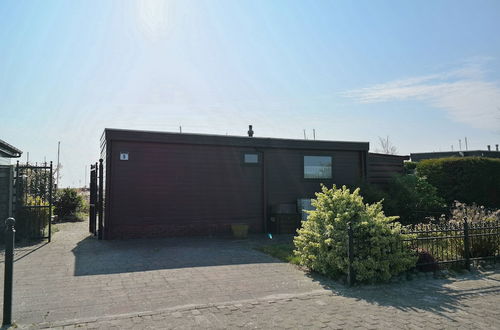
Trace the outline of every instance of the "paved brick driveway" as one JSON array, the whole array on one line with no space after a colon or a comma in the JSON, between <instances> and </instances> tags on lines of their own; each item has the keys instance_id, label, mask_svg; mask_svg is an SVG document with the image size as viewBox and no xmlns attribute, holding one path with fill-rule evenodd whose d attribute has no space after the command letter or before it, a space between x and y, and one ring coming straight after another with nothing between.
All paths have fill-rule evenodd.
<instances>
[{"instance_id":1,"label":"paved brick driveway","mask_svg":"<svg viewBox=\"0 0 500 330\"><path fill-rule=\"evenodd\" d=\"M86 237L86 223L60 225L61 231L56 234L52 243L18 250L16 255L14 317L21 327L38 327L123 329L188 328L369 328L481 328L485 329L500 328L500 273L494 270L463 275L453 280L424 278L387 285L367 286L349 289L319 278L313 279L290 265L279 262L252 249L251 242L203 238L143 240L102 242Z\"/></svg>"},{"instance_id":2,"label":"paved brick driveway","mask_svg":"<svg viewBox=\"0 0 500 330\"><path fill-rule=\"evenodd\" d=\"M21 324L27 324L150 311L164 308L259 298L284 294L305 293L322 289L320 285L312 281L291 265L280 262L249 247L249 243L230 239L193 238L115 241L98 241L87 235L87 222L59 224L60 231L55 234L51 243L16 250L14 297L14 319ZM3 284L3 262L1 274Z\"/></svg>"}]
</instances>

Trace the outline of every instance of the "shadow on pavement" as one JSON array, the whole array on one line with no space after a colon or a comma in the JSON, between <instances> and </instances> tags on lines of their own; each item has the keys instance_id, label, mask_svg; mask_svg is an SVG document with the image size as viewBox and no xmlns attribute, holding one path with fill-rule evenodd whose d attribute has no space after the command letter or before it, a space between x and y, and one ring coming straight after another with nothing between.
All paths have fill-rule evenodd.
<instances>
[{"instance_id":1,"label":"shadow on pavement","mask_svg":"<svg viewBox=\"0 0 500 330\"><path fill-rule=\"evenodd\" d=\"M496 295L500 294L500 281L492 277L493 273L487 274L473 273L462 275L452 279L432 278L418 278L413 280L382 284L372 285L361 285L352 287L348 287L338 282L326 278L318 274L312 273L308 274L309 277L337 295L352 298L356 300L363 300L372 304L383 306L390 306L402 311L411 311L422 310L432 312L444 317L449 318L446 312L462 310L464 306L462 300L473 296ZM477 284L481 282L481 286ZM485 287L484 283L488 283Z\"/></svg>"},{"instance_id":2,"label":"shadow on pavement","mask_svg":"<svg viewBox=\"0 0 500 330\"><path fill-rule=\"evenodd\" d=\"M77 243L76 247L72 249L75 259L74 275L78 276L135 272L163 269L171 269L191 267L200 267L245 264L264 263L276 263L278 260L251 249L252 244L258 244L253 240L236 240L229 238L190 237L180 238L148 239L140 239L101 241L89 236Z\"/></svg>"},{"instance_id":3,"label":"shadow on pavement","mask_svg":"<svg viewBox=\"0 0 500 330\"><path fill-rule=\"evenodd\" d=\"M37 241L16 242L15 246L14 255L14 262L16 262L31 254L49 244L49 242L45 240L35 240ZM0 264L5 263L5 246L1 246L0 259Z\"/></svg>"}]
</instances>

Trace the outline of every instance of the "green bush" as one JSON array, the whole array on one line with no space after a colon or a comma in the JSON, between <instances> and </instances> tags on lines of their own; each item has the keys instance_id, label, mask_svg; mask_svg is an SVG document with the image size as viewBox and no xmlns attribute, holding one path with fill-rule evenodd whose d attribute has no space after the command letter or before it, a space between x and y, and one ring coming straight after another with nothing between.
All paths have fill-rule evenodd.
<instances>
[{"instance_id":1,"label":"green bush","mask_svg":"<svg viewBox=\"0 0 500 330\"><path fill-rule=\"evenodd\" d=\"M429 183L436 187L439 193L446 201L450 205L456 200L469 204L475 203L489 207L500 208L500 159L476 157L466 157L464 158L447 158L423 160L417 164L417 174L422 177L426 177Z\"/></svg>"},{"instance_id":2,"label":"green bush","mask_svg":"<svg viewBox=\"0 0 500 330\"><path fill-rule=\"evenodd\" d=\"M371 203L375 203L383 200L383 209L386 214L392 216L399 216L401 223L406 225L419 223L430 217L436 217L445 211L446 204L444 200L439 196L436 188L427 182L427 179L413 175L399 175L394 177L384 189L374 185L366 184L361 185L361 194L366 202Z\"/></svg>"},{"instance_id":3,"label":"green bush","mask_svg":"<svg viewBox=\"0 0 500 330\"><path fill-rule=\"evenodd\" d=\"M386 214L394 216L399 216L403 224L414 224L422 221L428 217L434 217L445 211L446 205L444 199L439 196L437 189L433 186L424 178L413 175L405 175L403 176L395 176L389 184L387 192L387 197L384 201L384 209Z\"/></svg>"},{"instance_id":4,"label":"green bush","mask_svg":"<svg viewBox=\"0 0 500 330\"><path fill-rule=\"evenodd\" d=\"M387 215L385 202L390 198L387 192L387 187L384 189L380 186L372 184L366 182L362 182L352 189L360 188L360 193L363 197L364 202L371 204L383 201L384 211Z\"/></svg>"},{"instance_id":5,"label":"green bush","mask_svg":"<svg viewBox=\"0 0 500 330\"><path fill-rule=\"evenodd\" d=\"M79 194L76 189L69 188L65 188L57 191L54 203L54 214L58 216L60 219L75 215L75 214L83 209L84 205L83 197Z\"/></svg>"},{"instance_id":6,"label":"green bush","mask_svg":"<svg viewBox=\"0 0 500 330\"><path fill-rule=\"evenodd\" d=\"M364 204L358 188L352 192L344 186L340 190L335 187L328 189L323 186L321 193L316 193L316 198L312 203L316 210L309 212L308 220L302 222L302 226L298 231L298 235L294 238L295 252L300 264L320 273L332 277L338 277L347 273L348 263L347 253L348 223L352 223L354 238L354 257L353 268L356 280L360 282L373 282L389 280L392 276L415 266L416 258L412 251L403 248L403 235L401 235L401 225L395 221L398 217L386 217L382 210L382 203Z\"/></svg>"},{"instance_id":7,"label":"green bush","mask_svg":"<svg viewBox=\"0 0 500 330\"><path fill-rule=\"evenodd\" d=\"M415 162L407 161L403 163L404 169L404 173L407 174L414 174L415 172L417 163Z\"/></svg>"}]
</instances>

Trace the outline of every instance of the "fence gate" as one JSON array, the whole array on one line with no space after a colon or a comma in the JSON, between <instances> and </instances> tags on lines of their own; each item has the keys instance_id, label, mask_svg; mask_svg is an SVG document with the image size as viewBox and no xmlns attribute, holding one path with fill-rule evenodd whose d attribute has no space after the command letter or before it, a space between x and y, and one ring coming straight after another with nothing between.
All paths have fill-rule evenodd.
<instances>
[{"instance_id":1,"label":"fence gate","mask_svg":"<svg viewBox=\"0 0 500 330\"><path fill-rule=\"evenodd\" d=\"M92 164L90 167L90 196L89 219L89 232L101 239L103 238L103 169L102 158L99 163Z\"/></svg>"},{"instance_id":2,"label":"fence gate","mask_svg":"<svg viewBox=\"0 0 500 330\"><path fill-rule=\"evenodd\" d=\"M51 223L53 203L53 171L52 162L40 165L34 164L24 164L22 165L17 162L14 179L15 195L13 200L14 212L16 220L16 236L20 238L29 239L47 239L50 243L51 237Z\"/></svg>"}]
</instances>

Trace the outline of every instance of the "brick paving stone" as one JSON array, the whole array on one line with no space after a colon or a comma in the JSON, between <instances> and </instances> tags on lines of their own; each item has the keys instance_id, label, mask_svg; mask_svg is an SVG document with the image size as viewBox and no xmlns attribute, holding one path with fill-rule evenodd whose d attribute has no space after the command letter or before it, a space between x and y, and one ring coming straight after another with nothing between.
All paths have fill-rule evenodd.
<instances>
[{"instance_id":1,"label":"brick paving stone","mask_svg":"<svg viewBox=\"0 0 500 330\"><path fill-rule=\"evenodd\" d=\"M26 324L98 317L117 314L137 313L183 305L217 303L236 300L259 298L274 294L287 294L306 293L312 290L322 290L321 285L312 281L292 265L280 262L253 249L254 240L242 241L221 238L194 238L112 241L98 241L88 235L86 222L61 224L51 243L42 242L36 245L15 249L14 318L20 324ZM3 269L0 269L0 281L3 281ZM258 238L255 244L261 244ZM0 262L4 259L0 253Z\"/></svg>"},{"instance_id":2,"label":"brick paving stone","mask_svg":"<svg viewBox=\"0 0 500 330\"><path fill-rule=\"evenodd\" d=\"M405 329L430 328L491 329L500 328L500 273L499 268L481 272L466 273L450 279L421 275L414 280L381 285L373 285L348 288L316 276L310 276L291 265L279 262L252 249L252 239L245 242L226 239L205 239L199 238L111 241L97 241L86 234L87 223L62 224L52 243L16 249L14 296L14 318L19 328L96 329L151 329L290 328Z\"/></svg>"},{"instance_id":3,"label":"brick paving stone","mask_svg":"<svg viewBox=\"0 0 500 330\"><path fill-rule=\"evenodd\" d=\"M369 288L341 289L336 292L332 291L325 292L319 300L316 294L279 299L273 298L266 301L236 302L208 308L196 308L200 313L189 313L178 319L176 326L180 327L197 325L201 328L321 328L394 329L419 329L424 328L435 329L452 328L475 329L497 329L500 316L498 308L500 301L498 296L500 277L499 272L494 271L480 276L467 275L454 281L448 280L435 280L413 281L394 286L382 285ZM415 294L406 298L406 305L402 307L392 300L393 291L402 291L411 290ZM426 304L419 303L430 294L434 294L437 298ZM244 305L253 306L252 313L248 314L242 311ZM120 323L134 322L126 318L120 318ZM172 317L172 313L165 313L165 321ZM474 277L474 281L469 281L467 277ZM81 327L86 328L87 324L82 322ZM318 300L326 304L317 304ZM153 327L161 325L152 323Z\"/></svg>"}]
</instances>

